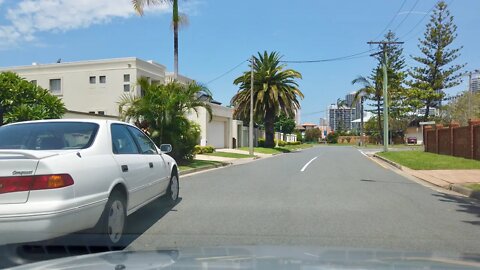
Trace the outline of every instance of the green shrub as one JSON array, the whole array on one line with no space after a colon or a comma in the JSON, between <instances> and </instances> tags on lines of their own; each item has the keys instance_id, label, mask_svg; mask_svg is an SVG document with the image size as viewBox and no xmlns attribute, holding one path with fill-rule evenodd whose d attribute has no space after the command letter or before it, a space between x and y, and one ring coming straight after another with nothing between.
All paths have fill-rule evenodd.
<instances>
[{"instance_id":1,"label":"green shrub","mask_svg":"<svg viewBox=\"0 0 480 270\"><path fill-rule=\"evenodd\" d=\"M332 132L328 134L326 138L327 142L328 143L335 144L339 143L338 142L339 133L333 132Z\"/></svg>"},{"instance_id":2,"label":"green shrub","mask_svg":"<svg viewBox=\"0 0 480 270\"><path fill-rule=\"evenodd\" d=\"M215 152L215 148L212 146L204 146L196 145L195 148L194 153L196 154L200 154L211 153Z\"/></svg>"},{"instance_id":3,"label":"green shrub","mask_svg":"<svg viewBox=\"0 0 480 270\"><path fill-rule=\"evenodd\" d=\"M303 142L299 141L294 141L296 142L286 142L286 145L299 145Z\"/></svg>"},{"instance_id":4,"label":"green shrub","mask_svg":"<svg viewBox=\"0 0 480 270\"><path fill-rule=\"evenodd\" d=\"M264 138L260 138L259 140L258 138L258 147L264 147L265 145L265 139Z\"/></svg>"},{"instance_id":5,"label":"green shrub","mask_svg":"<svg viewBox=\"0 0 480 270\"><path fill-rule=\"evenodd\" d=\"M286 142L282 140L279 140L278 142L278 146L281 147L285 146L286 144ZM275 145L277 145L277 140L275 140Z\"/></svg>"}]
</instances>

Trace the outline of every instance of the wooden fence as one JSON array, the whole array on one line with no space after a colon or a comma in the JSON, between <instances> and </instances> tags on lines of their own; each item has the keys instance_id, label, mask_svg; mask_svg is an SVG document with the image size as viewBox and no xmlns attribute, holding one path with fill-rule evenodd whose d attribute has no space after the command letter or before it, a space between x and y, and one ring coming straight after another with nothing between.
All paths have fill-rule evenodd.
<instances>
[{"instance_id":1,"label":"wooden fence","mask_svg":"<svg viewBox=\"0 0 480 270\"><path fill-rule=\"evenodd\" d=\"M443 127L443 125L427 126L424 129L424 139L425 151L428 152L472 159L480 160L480 119L476 119L474 120L469 120L468 125L461 127L456 123L452 123L447 127Z\"/></svg>"}]
</instances>

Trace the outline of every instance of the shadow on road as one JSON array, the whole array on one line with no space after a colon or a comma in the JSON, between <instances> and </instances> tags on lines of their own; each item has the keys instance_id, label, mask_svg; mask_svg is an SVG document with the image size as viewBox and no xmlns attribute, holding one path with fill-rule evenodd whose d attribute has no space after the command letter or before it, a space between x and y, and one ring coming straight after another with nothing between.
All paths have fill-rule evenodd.
<instances>
[{"instance_id":1,"label":"shadow on road","mask_svg":"<svg viewBox=\"0 0 480 270\"><path fill-rule=\"evenodd\" d=\"M0 246L0 269L6 268L39 261L56 259L60 258L108 251L122 249L117 247L107 247L94 243L98 236L84 232L80 232L41 242L29 243L14 245ZM171 211L177 211L172 209L181 202L182 198L179 198L178 202L174 205L168 203L162 198L154 201L128 216L125 231L125 246L127 246L140 236L147 230L167 214Z\"/></svg>"},{"instance_id":2,"label":"shadow on road","mask_svg":"<svg viewBox=\"0 0 480 270\"><path fill-rule=\"evenodd\" d=\"M436 197L440 200L438 201L453 203L457 204L460 208L455 211L464 212L470 214L476 218L477 219L471 220L464 220L463 222L475 225L480 225L480 205L479 201L475 200L476 199L466 198L461 196L457 196L443 193L437 193L432 195Z\"/></svg>"},{"instance_id":3,"label":"shadow on road","mask_svg":"<svg viewBox=\"0 0 480 270\"><path fill-rule=\"evenodd\" d=\"M405 184L414 185L417 184L413 182L401 181L390 181L380 180L364 179L359 180L363 182L375 183L379 183L394 184Z\"/></svg>"}]
</instances>

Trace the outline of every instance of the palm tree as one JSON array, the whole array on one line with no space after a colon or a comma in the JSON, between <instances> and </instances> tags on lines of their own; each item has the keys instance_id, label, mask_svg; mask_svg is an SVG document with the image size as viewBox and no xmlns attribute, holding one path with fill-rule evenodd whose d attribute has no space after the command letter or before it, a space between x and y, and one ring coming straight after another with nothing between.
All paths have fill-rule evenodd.
<instances>
[{"instance_id":1,"label":"palm tree","mask_svg":"<svg viewBox=\"0 0 480 270\"><path fill-rule=\"evenodd\" d=\"M165 4L166 3L172 4L172 25L174 33L174 78L176 79L178 75L178 50L179 52L178 43L178 32L180 26L188 24L188 20L186 14L179 14L178 4L178 0L132 0L133 7L138 14L142 16L144 12L144 6L147 5Z\"/></svg>"},{"instance_id":2,"label":"palm tree","mask_svg":"<svg viewBox=\"0 0 480 270\"><path fill-rule=\"evenodd\" d=\"M156 143L160 144L166 141L173 140L173 137L180 137L182 134L174 132L179 124L187 121L185 116L192 110L196 112L201 107L205 108L211 119L212 115L212 110L208 101L202 98L203 95L211 96L210 91L205 87L196 83L184 84L173 82L167 84L149 83L145 77L138 80L138 84L144 92L143 97L137 97L130 95L123 95L119 103L120 118L124 121L137 123L137 125L148 129Z\"/></svg>"},{"instance_id":3,"label":"palm tree","mask_svg":"<svg viewBox=\"0 0 480 270\"><path fill-rule=\"evenodd\" d=\"M360 76L351 81L353 85L357 84L361 84L362 88L355 92L354 102L358 101L361 98L363 103L363 97L370 98L376 102L377 128L378 128L379 134L383 134L383 129L381 121L382 108L383 92L383 88L381 80L375 80L373 85L366 77ZM381 76L381 70L378 69L376 73L379 76ZM363 119L363 111L362 113L362 121Z\"/></svg>"},{"instance_id":4,"label":"palm tree","mask_svg":"<svg viewBox=\"0 0 480 270\"><path fill-rule=\"evenodd\" d=\"M289 117L293 117L295 112L300 108L299 98L303 99L304 95L298 88L298 84L295 80L303 78L300 73L292 69L285 69L286 65L280 64L281 56L276 51L269 54L266 50L262 55L259 51L258 56L253 58L254 80L253 94L254 104L254 114L256 119L264 122L266 135L265 142L265 147L274 147L274 125L275 117L282 112ZM236 95L232 98L231 102L235 107L234 116L243 119L248 119L250 108L250 99L251 71L246 71L241 76L234 80L234 84L239 85L239 90Z\"/></svg>"}]
</instances>

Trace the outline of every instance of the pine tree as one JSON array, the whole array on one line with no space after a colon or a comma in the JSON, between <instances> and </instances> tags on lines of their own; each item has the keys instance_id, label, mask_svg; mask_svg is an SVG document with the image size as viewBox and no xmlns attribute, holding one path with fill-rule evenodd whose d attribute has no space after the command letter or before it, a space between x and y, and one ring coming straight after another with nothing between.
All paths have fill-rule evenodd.
<instances>
[{"instance_id":1,"label":"pine tree","mask_svg":"<svg viewBox=\"0 0 480 270\"><path fill-rule=\"evenodd\" d=\"M439 1L436 6L424 33L424 37L418 46L423 56L411 56L419 65L408 72L412 80L408 83L411 88L409 93L411 104L419 108L425 107L425 121L429 118L431 108L439 107L444 96L443 90L449 88L459 85L463 74L459 72L466 64L460 64L451 65L452 62L460 56L459 51L464 47L454 48L450 48L452 44L457 36L456 32L457 28L453 21L454 17L450 14L445 1Z\"/></svg>"}]
</instances>

